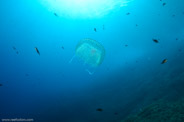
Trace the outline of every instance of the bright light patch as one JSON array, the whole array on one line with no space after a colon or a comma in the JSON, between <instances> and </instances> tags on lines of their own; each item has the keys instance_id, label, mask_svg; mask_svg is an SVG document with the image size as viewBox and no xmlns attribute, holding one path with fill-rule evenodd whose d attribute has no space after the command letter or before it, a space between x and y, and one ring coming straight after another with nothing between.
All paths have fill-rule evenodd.
<instances>
[{"instance_id":1,"label":"bright light patch","mask_svg":"<svg viewBox=\"0 0 184 122\"><path fill-rule=\"evenodd\" d=\"M62 16L73 17L86 18L90 18L101 17L107 14L111 11L119 8L123 6L126 6L128 2L128 0L41 0L49 9L50 10L57 13L58 15Z\"/></svg>"}]
</instances>

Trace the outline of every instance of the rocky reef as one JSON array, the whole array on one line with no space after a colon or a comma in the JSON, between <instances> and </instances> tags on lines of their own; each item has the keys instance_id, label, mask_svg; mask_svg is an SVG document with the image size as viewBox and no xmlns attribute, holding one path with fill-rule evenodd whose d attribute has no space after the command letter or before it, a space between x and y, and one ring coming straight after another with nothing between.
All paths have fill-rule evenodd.
<instances>
[{"instance_id":1,"label":"rocky reef","mask_svg":"<svg viewBox=\"0 0 184 122\"><path fill-rule=\"evenodd\" d=\"M126 119L121 121L122 122L184 122L184 99L179 99L181 100L174 101L170 101L160 100L148 106L141 110L140 111L140 112L133 116L130 116Z\"/></svg>"}]
</instances>

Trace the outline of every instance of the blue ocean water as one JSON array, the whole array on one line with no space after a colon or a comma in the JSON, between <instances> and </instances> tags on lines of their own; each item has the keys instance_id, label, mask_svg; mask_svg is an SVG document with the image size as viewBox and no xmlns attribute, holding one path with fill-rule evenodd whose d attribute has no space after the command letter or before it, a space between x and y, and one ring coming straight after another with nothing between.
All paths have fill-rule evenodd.
<instances>
[{"instance_id":1,"label":"blue ocean water","mask_svg":"<svg viewBox=\"0 0 184 122\"><path fill-rule=\"evenodd\" d=\"M0 3L0 96L0 119L12 119L17 118L28 119L32 119L36 122L120 122L128 116L140 111L144 107L160 99L172 100L181 99L184 95L184 35L184 0L131 0L127 5L98 18L72 18L61 15L50 10L39 1L23 0L1 0ZM99 67L93 68L95 74L91 75L85 70L91 67L83 61L76 57L69 63L71 59L75 54L75 48L79 41L85 38L90 38L95 40L102 44L105 49L105 57L103 62ZM39 50L40 55L36 52L35 47ZM96 33L93 28L96 28Z\"/></svg>"}]
</instances>

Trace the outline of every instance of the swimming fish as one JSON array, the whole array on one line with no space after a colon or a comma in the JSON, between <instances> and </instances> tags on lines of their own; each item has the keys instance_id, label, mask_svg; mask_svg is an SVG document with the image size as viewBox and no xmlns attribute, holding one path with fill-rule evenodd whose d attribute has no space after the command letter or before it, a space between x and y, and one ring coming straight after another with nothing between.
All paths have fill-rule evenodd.
<instances>
[{"instance_id":1,"label":"swimming fish","mask_svg":"<svg viewBox=\"0 0 184 122\"><path fill-rule=\"evenodd\" d=\"M63 45L61 48L64 49Z\"/></svg>"},{"instance_id":2,"label":"swimming fish","mask_svg":"<svg viewBox=\"0 0 184 122\"><path fill-rule=\"evenodd\" d=\"M167 59L165 59L160 63L163 64L167 62Z\"/></svg>"},{"instance_id":3,"label":"swimming fish","mask_svg":"<svg viewBox=\"0 0 184 122\"><path fill-rule=\"evenodd\" d=\"M14 49L12 50L16 50L16 47L13 46L12 48Z\"/></svg>"},{"instance_id":4,"label":"swimming fish","mask_svg":"<svg viewBox=\"0 0 184 122\"><path fill-rule=\"evenodd\" d=\"M160 42L156 39L152 39L155 43L159 43Z\"/></svg>"},{"instance_id":5,"label":"swimming fish","mask_svg":"<svg viewBox=\"0 0 184 122\"><path fill-rule=\"evenodd\" d=\"M127 43L125 46L126 47L128 47Z\"/></svg>"},{"instance_id":6,"label":"swimming fish","mask_svg":"<svg viewBox=\"0 0 184 122\"><path fill-rule=\"evenodd\" d=\"M57 17L59 16L55 13L53 14Z\"/></svg>"},{"instance_id":7,"label":"swimming fish","mask_svg":"<svg viewBox=\"0 0 184 122\"><path fill-rule=\"evenodd\" d=\"M105 30L105 26L103 24L103 30Z\"/></svg>"},{"instance_id":8,"label":"swimming fish","mask_svg":"<svg viewBox=\"0 0 184 122\"><path fill-rule=\"evenodd\" d=\"M0 86L3 86L1 83Z\"/></svg>"},{"instance_id":9,"label":"swimming fish","mask_svg":"<svg viewBox=\"0 0 184 122\"><path fill-rule=\"evenodd\" d=\"M37 47L35 47L36 52L40 55L40 53Z\"/></svg>"},{"instance_id":10,"label":"swimming fish","mask_svg":"<svg viewBox=\"0 0 184 122\"><path fill-rule=\"evenodd\" d=\"M19 53L16 48L15 46L11 47L13 48L14 51L15 49L16 54L20 54Z\"/></svg>"},{"instance_id":11,"label":"swimming fish","mask_svg":"<svg viewBox=\"0 0 184 122\"><path fill-rule=\"evenodd\" d=\"M117 111L116 113L115 111L114 115L118 115Z\"/></svg>"},{"instance_id":12,"label":"swimming fish","mask_svg":"<svg viewBox=\"0 0 184 122\"><path fill-rule=\"evenodd\" d=\"M96 109L96 111L98 111L102 112L104 110L100 108Z\"/></svg>"},{"instance_id":13,"label":"swimming fish","mask_svg":"<svg viewBox=\"0 0 184 122\"><path fill-rule=\"evenodd\" d=\"M164 6L167 4L165 3L161 4Z\"/></svg>"},{"instance_id":14,"label":"swimming fish","mask_svg":"<svg viewBox=\"0 0 184 122\"><path fill-rule=\"evenodd\" d=\"M97 30L98 29L94 28L94 31L97 32Z\"/></svg>"}]
</instances>

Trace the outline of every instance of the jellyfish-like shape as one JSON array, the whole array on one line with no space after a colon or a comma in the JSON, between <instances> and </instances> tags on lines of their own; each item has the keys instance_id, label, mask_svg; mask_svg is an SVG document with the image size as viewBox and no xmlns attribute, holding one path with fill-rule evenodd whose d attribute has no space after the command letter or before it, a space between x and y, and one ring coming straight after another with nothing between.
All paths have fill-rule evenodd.
<instances>
[{"instance_id":1,"label":"jellyfish-like shape","mask_svg":"<svg viewBox=\"0 0 184 122\"><path fill-rule=\"evenodd\" d=\"M86 63L93 67L96 67L100 65L103 61L105 54L105 50L103 46L98 42L92 39L82 39L77 45L75 51L75 55L81 59ZM91 72L87 69L85 70L88 71L89 74L93 74L94 72L93 73ZM72 59L73 61L73 58Z\"/></svg>"}]
</instances>

